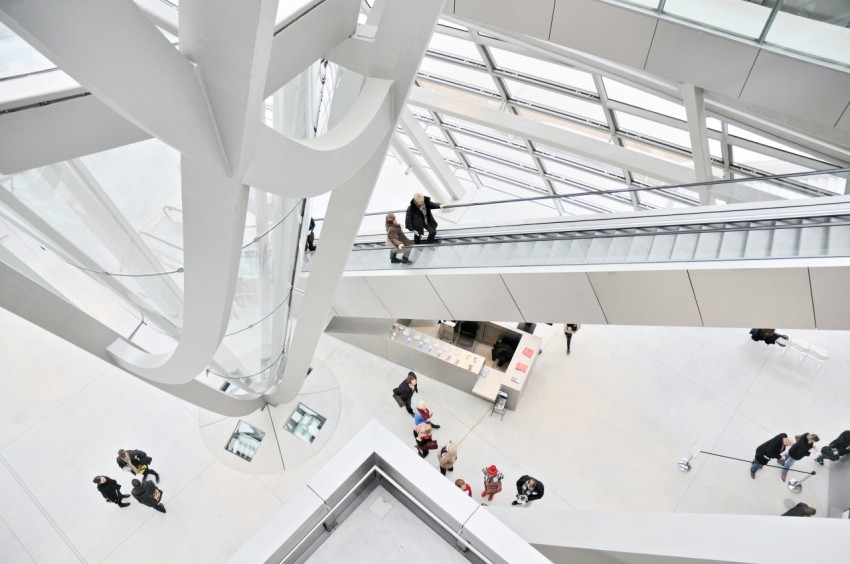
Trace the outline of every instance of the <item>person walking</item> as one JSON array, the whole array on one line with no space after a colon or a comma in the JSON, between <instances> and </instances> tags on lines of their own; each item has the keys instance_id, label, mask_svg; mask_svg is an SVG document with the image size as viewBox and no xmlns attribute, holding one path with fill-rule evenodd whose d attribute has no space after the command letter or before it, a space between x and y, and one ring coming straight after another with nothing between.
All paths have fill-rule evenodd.
<instances>
[{"instance_id":1,"label":"person walking","mask_svg":"<svg viewBox=\"0 0 850 564\"><path fill-rule=\"evenodd\" d=\"M795 462L805 457L810 455L812 449L815 443L819 441L819 437L813 433L804 433L795 437L796 441L788 450L783 463L783 468L781 472L781 478L783 482L786 481L788 471Z\"/></svg>"},{"instance_id":2,"label":"person walking","mask_svg":"<svg viewBox=\"0 0 850 564\"><path fill-rule=\"evenodd\" d=\"M461 479L456 479L455 482L456 487L467 493L469 497L472 497L472 491L470 486L465 481Z\"/></svg>"},{"instance_id":3,"label":"person walking","mask_svg":"<svg viewBox=\"0 0 850 564\"><path fill-rule=\"evenodd\" d=\"M450 442L440 449L438 459L441 474L446 477L447 471L453 471L455 463L457 459L457 445L450 441Z\"/></svg>"},{"instance_id":4,"label":"person walking","mask_svg":"<svg viewBox=\"0 0 850 564\"><path fill-rule=\"evenodd\" d=\"M809 517L816 515L816 509L804 503L800 502L790 509L781 515L782 516Z\"/></svg>"},{"instance_id":5,"label":"person walking","mask_svg":"<svg viewBox=\"0 0 850 564\"><path fill-rule=\"evenodd\" d=\"M570 355L570 351L572 336L580 329L580 324L575 324L569 323L565 324L564 331L567 343L566 355Z\"/></svg>"},{"instance_id":6,"label":"person walking","mask_svg":"<svg viewBox=\"0 0 850 564\"><path fill-rule=\"evenodd\" d=\"M494 464L490 466L482 469L484 476L484 490L481 494L482 497L487 496L489 501L492 501L494 495L497 493L502 491L502 481L504 476Z\"/></svg>"},{"instance_id":7,"label":"person walking","mask_svg":"<svg viewBox=\"0 0 850 564\"><path fill-rule=\"evenodd\" d=\"M793 443L785 433L781 433L756 448L755 455L750 470L751 479L755 479L755 473L761 469L764 465L768 464L770 459L774 459L778 460L782 458L782 452Z\"/></svg>"},{"instance_id":8,"label":"person walking","mask_svg":"<svg viewBox=\"0 0 850 564\"><path fill-rule=\"evenodd\" d=\"M531 502L542 498L544 494L544 486L540 481L528 475L524 475L516 482L517 492L516 498L512 503L512 505L530 504Z\"/></svg>"},{"instance_id":9,"label":"person walking","mask_svg":"<svg viewBox=\"0 0 850 564\"><path fill-rule=\"evenodd\" d=\"M436 443L432 443L432 428L430 424L426 422L420 424L415 426L413 430L413 435L416 441L417 452L421 458L427 457L431 448L435 447Z\"/></svg>"},{"instance_id":10,"label":"person walking","mask_svg":"<svg viewBox=\"0 0 850 564\"><path fill-rule=\"evenodd\" d=\"M752 340L757 341L763 341L768 345L776 344L782 347L787 346L783 343L777 341L780 339L787 340L789 339L788 335L777 333L775 329L763 328L752 328L750 332Z\"/></svg>"},{"instance_id":11,"label":"person walking","mask_svg":"<svg viewBox=\"0 0 850 564\"><path fill-rule=\"evenodd\" d=\"M815 460L818 464L823 466L825 458L833 461L837 461L843 456L850 452L850 430L842 432L842 433L826 447L821 448L821 453Z\"/></svg>"},{"instance_id":12,"label":"person walking","mask_svg":"<svg viewBox=\"0 0 850 564\"><path fill-rule=\"evenodd\" d=\"M160 475L149 466L153 459L143 451L139 450L128 450L120 449L116 460L118 465L121 469L129 471L134 475L140 474L144 477L151 475L155 477L157 483L160 483Z\"/></svg>"},{"instance_id":13,"label":"person walking","mask_svg":"<svg viewBox=\"0 0 850 564\"><path fill-rule=\"evenodd\" d=\"M423 422L426 422L430 423L433 429L438 429L442 426L435 424L432 420L432 414L428 408L426 403L424 400L420 400L417 405L417 408L414 414L414 424L418 425Z\"/></svg>"},{"instance_id":14,"label":"person walking","mask_svg":"<svg viewBox=\"0 0 850 564\"><path fill-rule=\"evenodd\" d=\"M426 196L418 192L414 194L406 212L405 225L406 229L415 233L414 238L414 243L419 244L424 231L428 230L428 237L425 243L434 243L438 225L432 214L431 209L445 208L444 204L431 201L430 197Z\"/></svg>"},{"instance_id":15,"label":"person walking","mask_svg":"<svg viewBox=\"0 0 850 564\"><path fill-rule=\"evenodd\" d=\"M157 488L154 483L146 480L140 481L137 479L132 479L133 488L131 492L133 496L139 503L153 508L165 514L167 509L161 504L162 495L162 491Z\"/></svg>"},{"instance_id":16,"label":"person walking","mask_svg":"<svg viewBox=\"0 0 850 564\"><path fill-rule=\"evenodd\" d=\"M386 245L390 248L390 257L391 263L396 263L413 264L409 259L411 251L411 242L406 236L398 223L393 213L388 213L385 218L385 228L387 235ZM404 253L401 259L396 258L398 253Z\"/></svg>"},{"instance_id":17,"label":"person walking","mask_svg":"<svg viewBox=\"0 0 850 564\"><path fill-rule=\"evenodd\" d=\"M410 371L407 377L397 388L393 390L393 394L402 400L400 407L404 405L409 413L415 418L415 414L411 406L411 400L414 393L418 393L417 379L414 372Z\"/></svg>"},{"instance_id":18,"label":"person walking","mask_svg":"<svg viewBox=\"0 0 850 564\"><path fill-rule=\"evenodd\" d=\"M127 507L131 504L122 501L123 499L131 497L129 494L121 494L121 485L115 480L103 475L94 477L93 483L97 484L97 488L105 500L110 503L114 503L122 508Z\"/></svg>"}]
</instances>

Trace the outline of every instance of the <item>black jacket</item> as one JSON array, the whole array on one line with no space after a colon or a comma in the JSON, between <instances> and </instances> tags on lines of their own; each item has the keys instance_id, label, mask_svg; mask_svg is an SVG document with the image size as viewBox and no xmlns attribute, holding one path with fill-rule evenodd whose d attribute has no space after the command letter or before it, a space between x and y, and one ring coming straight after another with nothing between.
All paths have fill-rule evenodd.
<instances>
[{"instance_id":1,"label":"black jacket","mask_svg":"<svg viewBox=\"0 0 850 564\"><path fill-rule=\"evenodd\" d=\"M414 392L418 392L418 382L412 390L407 382L406 378L397 388L393 390L394 394L399 395L405 402L409 402L412 397Z\"/></svg>"},{"instance_id":2,"label":"black jacket","mask_svg":"<svg viewBox=\"0 0 850 564\"><path fill-rule=\"evenodd\" d=\"M829 447L838 449L840 455L846 454L846 451L850 450L850 429L840 434L836 439L829 443Z\"/></svg>"},{"instance_id":3,"label":"black jacket","mask_svg":"<svg viewBox=\"0 0 850 564\"><path fill-rule=\"evenodd\" d=\"M807 438L808 432L805 432L800 435L798 440L789 448L788 455L795 460L800 460L805 457L810 455L813 444L808 442Z\"/></svg>"},{"instance_id":4,"label":"black jacket","mask_svg":"<svg viewBox=\"0 0 850 564\"><path fill-rule=\"evenodd\" d=\"M106 500L111 502L118 503L121 501L120 485L113 479L107 477L105 482L101 484L97 484L97 489Z\"/></svg>"},{"instance_id":5,"label":"black jacket","mask_svg":"<svg viewBox=\"0 0 850 564\"><path fill-rule=\"evenodd\" d=\"M161 495L159 502L152 497L157 488L153 482L147 481L142 481L139 487L134 487L131 492L133 496L139 503L153 508L161 502Z\"/></svg>"},{"instance_id":6,"label":"black jacket","mask_svg":"<svg viewBox=\"0 0 850 564\"><path fill-rule=\"evenodd\" d=\"M147 455L144 451L138 450L127 450L132 465L137 468L141 465L150 465L152 458ZM116 458L119 467L123 469L127 466L127 463L119 457Z\"/></svg>"},{"instance_id":7,"label":"black jacket","mask_svg":"<svg viewBox=\"0 0 850 564\"><path fill-rule=\"evenodd\" d=\"M756 448L755 459L761 464L767 464L770 459L779 459L781 456L783 445L783 439L787 438L787 434L781 433L768 441Z\"/></svg>"},{"instance_id":8,"label":"black jacket","mask_svg":"<svg viewBox=\"0 0 850 564\"><path fill-rule=\"evenodd\" d=\"M440 208L442 204L431 201L430 197L424 195L424 201L427 213L427 218L423 216L421 212L413 199L411 200L406 212L405 223L405 228L410 231L413 231L421 235L425 228L426 222L436 228L438 224L432 215L431 210Z\"/></svg>"},{"instance_id":9,"label":"black jacket","mask_svg":"<svg viewBox=\"0 0 850 564\"><path fill-rule=\"evenodd\" d=\"M527 493L528 501L536 500L542 498L544 494L544 487L541 481L535 479L536 483L535 488ZM518 495L523 493L522 488L525 483L533 478L527 475L523 475L516 483L517 491Z\"/></svg>"},{"instance_id":10,"label":"black jacket","mask_svg":"<svg viewBox=\"0 0 850 564\"><path fill-rule=\"evenodd\" d=\"M792 508L786 512L781 515L784 516L792 516L803 517L805 516L803 512L805 509L809 507L807 504L800 502Z\"/></svg>"}]
</instances>

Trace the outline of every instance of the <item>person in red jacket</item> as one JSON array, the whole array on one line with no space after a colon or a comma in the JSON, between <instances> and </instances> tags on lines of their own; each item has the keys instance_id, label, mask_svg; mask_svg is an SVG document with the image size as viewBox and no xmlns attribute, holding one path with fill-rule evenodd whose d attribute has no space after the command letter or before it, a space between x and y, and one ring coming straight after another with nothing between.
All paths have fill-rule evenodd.
<instances>
[{"instance_id":1,"label":"person in red jacket","mask_svg":"<svg viewBox=\"0 0 850 564\"><path fill-rule=\"evenodd\" d=\"M461 479L456 479L455 484L458 488L467 493L469 497L472 497L472 491L470 486L465 481Z\"/></svg>"}]
</instances>

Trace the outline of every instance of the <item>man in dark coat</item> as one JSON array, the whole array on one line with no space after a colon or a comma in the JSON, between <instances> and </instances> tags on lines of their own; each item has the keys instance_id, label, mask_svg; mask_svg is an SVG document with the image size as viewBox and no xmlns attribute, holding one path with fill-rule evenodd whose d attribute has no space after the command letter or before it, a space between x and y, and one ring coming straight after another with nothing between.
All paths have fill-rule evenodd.
<instances>
[{"instance_id":1,"label":"man in dark coat","mask_svg":"<svg viewBox=\"0 0 850 564\"><path fill-rule=\"evenodd\" d=\"M139 503L153 508L165 514L167 509L161 504L162 491L158 489L154 483L146 480L142 483L137 479L132 479L133 488L131 492L133 496Z\"/></svg>"},{"instance_id":2,"label":"man in dark coat","mask_svg":"<svg viewBox=\"0 0 850 564\"><path fill-rule=\"evenodd\" d=\"M821 450L821 454L816 458L816 462L821 465L824 465L824 458L834 461L838 460L843 456L850 452L850 430L842 432L842 433L826 447Z\"/></svg>"},{"instance_id":3,"label":"man in dark coat","mask_svg":"<svg viewBox=\"0 0 850 564\"><path fill-rule=\"evenodd\" d=\"M161 481L158 473L149 467L152 460L144 451L138 450L128 450L120 449L116 460L118 465L122 469L128 469L133 475L140 474L145 477L153 475L158 483Z\"/></svg>"},{"instance_id":4,"label":"man in dark coat","mask_svg":"<svg viewBox=\"0 0 850 564\"><path fill-rule=\"evenodd\" d=\"M535 500L543 498L544 492L544 487L541 481L524 474L516 483L517 491L517 499L511 503L514 505L520 505L520 496L524 496L524 503L527 504Z\"/></svg>"},{"instance_id":5,"label":"man in dark coat","mask_svg":"<svg viewBox=\"0 0 850 564\"><path fill-rule=\"evenodd\" d=\"M431 212L432 209L444 208L444 204L431 201L430 197L425 196L417 192L414 195L406 212L405 225L406 229L415 233L414 238L414 243L417 244L421 242L421 238L424 230L428 230L428 237L425 243L432 243L435 239L437 228L437 223Z\"/></svg>"},{"instance_id":6,"label":"man in dark coat","mask_svg":"<svg viewBox=\"0 0 850 564\"><path fill-rule=\"evenodd\" d=\"M399 396L403 401L408 412L415 417L415 415L411 405L411 401L413 393L418 391L417 380L414 372L410 371L407 378L395 389L393 391L394 394Z\"/></svg>"},{"instance_id":7,"label":"man in dark coat","mask_svg":"<svg viewBox=\"0 0 850 564\"><path fill-rule=\"evenodd\" d=\"M755 479L755 473L768 463L770 459L780 459L784 450L793 443L785 433L781 433L768 441L762 444L756 449L755 456L751 466L750 472L751 478Z\"/></svg>"},{"instance_id":8,"label":"man in dark coat","mask_svg":"<svg viewBox=\"0 0 850 564\"><path fill-rule=\"evenodd\" d=\"M105 499L108 502L117 504L119 507L123 508L128 506L131 504L122 502L123 499L131 497L129 494L121 494L121 487L115 480L105 476L97 476L93 479L93 483L97 484L97 489Z\"/></svg>"},{"instance_id":9,"label":"man in dark coat","mask_svg":"<svg viewBox=\"0 0 850 564\"><path fill-rule=\"evenodd\" d=\"M816 514L816 509L807 505L807 504L801 502L797 504L792 508L786 512L781 515L782 516L810 517Z\"/></svg>"}]
</instances>

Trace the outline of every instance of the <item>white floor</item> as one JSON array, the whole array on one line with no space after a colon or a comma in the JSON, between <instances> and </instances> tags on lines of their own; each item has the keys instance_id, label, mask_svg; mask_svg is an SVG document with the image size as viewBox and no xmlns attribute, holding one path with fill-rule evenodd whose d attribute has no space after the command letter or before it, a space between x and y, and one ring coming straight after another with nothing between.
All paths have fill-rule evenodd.
<instances>
[{"instance_id":1,"label":"white floor","mask_svg":"<svg viewBox=\"0 0 850 564\"><path fill-rule=\"evenodd\" d=\"M698 457L690 474L677 471L675 462L698 443L701 449L750 460L757 445L778 433L818 432L824 444L850 426L845 402L850 392L850 333L792 332L828 350L833 357L817 375L812 361L798 365L790 352L750 341L746 330L586 326L574 337L572 354L567 358L561 327L540 325L536 333L544 338L543 354L517 410L503 419L489 416L489 403L421 376L420 389L442 427L435 436L441 442L451 439L459 444L459 459L450 479L465 478L479 496L482 468L495 463L506 475L506 488L492 504L509 505L513 481L526 472L545 482L546 496L536 507L599 510L776 514L800 500L825 511L828 467L806 483L804 493L795 497L779 480L778 471L766 468L752 481L746 463L705 456ZM404 378L407 369L324 336L316 353L335 374L342 397L341 419L321 453L282 475L258 476L241 473L218 462L204 446L198 424L198 409L148 386L0 309L0 360L0 562L223 562L372 416L410 444L412 419L391 399L390 390ZM119 473L114 461L117 448L142 448L154 457L153 467L161 473L167 515L136 504L124 509L103 502L90 479L101 472L117 478L128 492L129 474ZM794 469L811 470L816 465L808 458ZM437 466L433 453L425 462Z\"/></svg>"}]
</instances>

